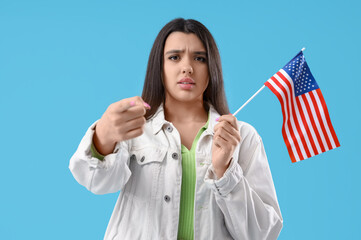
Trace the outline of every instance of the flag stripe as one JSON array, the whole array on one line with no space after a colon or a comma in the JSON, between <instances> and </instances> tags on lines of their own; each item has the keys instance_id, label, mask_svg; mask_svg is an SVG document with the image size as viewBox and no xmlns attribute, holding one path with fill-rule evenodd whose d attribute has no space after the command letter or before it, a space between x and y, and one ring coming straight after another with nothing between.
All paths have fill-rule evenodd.
<instances>
[{"instance_id":1,"label":"flag stripe","mask_svg":"<svg viewBox=\"0 0 361 240\"><path fill-rule=\"evenodd\" d=\"M298 161L303 157L301 152L300 147L296 138L295 135L294 127L291 125L295 125L294 124L292 121L292 116L290 113L288 102L286 99L285 92L282 90L280 85L274 77L270 77L273 81L275 89L276 89L281 96L282 98L283 104L285 108L285 111L288 117L286 122L288 129L288 131L291 133L286 137L291 138L292 141L289 141L294 144L290 146L294 146L297 153L296 155L295 153L296 161Z\"/></svg>"},{"instance_id":2,"label":"flag stripe","mask_svg":"<svg viewBox=\"0 0 361 240\"><path fill-rule=\"evenodd\" d=\"M312 91L308 93L308 95L312 102L311 109L313 109L317 119L316 125L320 128L320 134L323 141L325 147L327 151L331 149L331 145L328 138L327 137L327 133L324 126L320 115L320 111L317 104L316 100L313 94L313 91Z\"/></svg>"},{"instance_id":3,"label":"flag stripe","mask_svg":"<svg viewBox=\"0 0 361 240\"><path fill-rule=\"evenodd\" d=\"M299 160L306 158L306 153L304 148L302 144L303 143L299 141L302 135L302 134L299 133L300 129L295 120L296 119L297 119L295 115L295 110L293 109L293 105L290 100L291 96L289 89L290 85L288 84L290 84L287 79L283 79L278 75L276 73L273 80L282 92L285 97L285 102L289 116L288 125L291 130L291 136L295 145L299 158Z\"/></svg>"},{"instance_id":4,"label":"flag stripe","mask_svg":"<svg viewBox=\"0 0 361 240\"><path fill-rule=\"evenodd\" d=\"M287 137L286 128L287 128L286 125L287 115L285 114L285 110L282 103L282 98L281 96L271 83L271 79L266 82L265 83L266 86L275 94L279 101L281 105L282 114L283 116L282 133L286 146L290 156L292 162L296 162L296 158L291 146L292 146L290 142L289 143L289 138ZM291 139L290 139L291 141L293 140Z\"/></svg>"},{"instance_id":5,"label":"flag stripe","mask_svg":"<svg viewBox=\"0 0 361 240\"><path fill-rule=\"evenodd\" d=\"M294 122L295 122L296 128L298 134L296 137L300 139L301 141L300 143L302 152L304 157L300 160L311 157L311 153L312 149L311 144L306 134L304 134L306 131L303 125L299 110L295 101L295 97L293 81L292 80L288 75L288 74L281 69L277 74L279 78L276 77L285 88L287 91L289 104L292 110L292 114ZM283 81L286 85L282 84Z\"/></svg>"},{"instance_id":6,"label":"flag stripe","mask_svg":"<svg viewBox=\"0 0 361 240\"><path fill-rule=\"evenodd\" d=\"M300 134L303 136L307 143L307 147L304 142L304 148L309 151L308 152L307 157L311 157L317 154L317 151L313 136L311 132L310 131L309 125L305 119L305 115L307 116L307 120L308 118L307 113L304 113L304 109L300 106L300 102L298 97L295 97L294 87L292 79L282 68L279 72L282 77L282 74L285 79L283 80L286 81L286 79L290 82L292 86L293 100L293 104L295 107L297 116L297 120L298 120L302 130Z\"/></svg>"},{"instance_id":7,"label":"flag stripe","mask_svg":"<svg viewBox=\"0 0 361 240\"><path fill-rule=\"evenodd\" d=\"M307 113L305 113L300 101L300 98L296 96L295 100L299 110L303 125L305 127L308 139L309 139L311 147L310 149L311 153L311 157L318 154L318 151L314 140L314 136L311 132L312 128L309 127L309 123L310 123ZM307 122L306 117L306 115L308 120Z\"/></svg>"},{"instance_id":8,"label":"flag stripe","mask_svg":"<svg viewBox=\"0 0 361 240\"><path fill-rule=\"evenodd\" d=\"M317 104L318 111L320 116L319 117L322 121L321 120L321 125L323 125L324 129L324 133L328 146L329 149L332 149L336 147L331 134L325 117L325 113L317 92L315 90L313 93L315 100Z\"/></svg>"},{"instance_id":9,"label":"flag stripe","mask_svg":"<svg viewBox=\"0 0 361 240\"><path fill-rule=\"evenodd\" d=\"M308 109L306 105L302 96L298 96L297 99L300 103L302 107L302 112L303 112L307 122L307 126L309 127L312 137L313 140L315 144L317 151L315 151L315 153L316 155L322 153L322 151L321 147L319 143L319 138L316 131L315 130L315 126L314 121L311 114L311 117L308 113Z\"/></svg>"},{"instance_id":10,"label":"flag stripe","mask_svg":"<svg viewBox=\"0 0 361 240\"><path fill-rule=\"evenodd\" d=\"M319 139L318 138L321 148L322 152L328 151L327 150L327 144L326 142L320 126L319 120L315 111L315 109L309 93L307 93L302 96L304 96L310 109L310 113L313 119L314 119L315 126L315 131L318 133Z\"/></svg>"},{"instance_id":11,"label":"flag stripe","mask_svg":"<svg viewBox=\"0 0 361 240\"><path fill-rule=\"evenodd\" d=\"M320 89L317 89L316 91L318 95L320 100L323 107L323 109L325 113L326 120L330 129L332 137L335 142L336 147L339 147L340 145L340 144L337 137L332 124L331 121L327 107L322 93Z\"/></svg>"}]
</instances>

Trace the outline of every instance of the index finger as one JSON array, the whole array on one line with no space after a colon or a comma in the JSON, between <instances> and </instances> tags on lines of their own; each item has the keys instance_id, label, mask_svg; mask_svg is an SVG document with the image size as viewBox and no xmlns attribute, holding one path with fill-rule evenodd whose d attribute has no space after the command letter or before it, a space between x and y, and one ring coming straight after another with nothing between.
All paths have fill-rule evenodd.
<instances>
[{"instance_id":1,"label":"index finger","mask_svg":"<svg viewBox=\"0 0 361 240\"><path fill-rule=\"evenodd\" d=\"M226 121L236 129L238 130L237 119L236 117L230 114L228 115L223 115L220 117L219 118L218 122L225 121Z\"/></svg>"},{"instance_id":2,"label":"index finger","mask_svg":"<svg viewBox=\"0 0 361 240\"><path fill-rule=\"evenodd\" d=\"M144 102L142 98L138 96L130 98L127 99L124 99L115 103L116 106L115 107L116 111L121 113L126 111L132 107L136 106L140 106L148 110L151 108L146 102Z\"/></svg>"}]
</instances>

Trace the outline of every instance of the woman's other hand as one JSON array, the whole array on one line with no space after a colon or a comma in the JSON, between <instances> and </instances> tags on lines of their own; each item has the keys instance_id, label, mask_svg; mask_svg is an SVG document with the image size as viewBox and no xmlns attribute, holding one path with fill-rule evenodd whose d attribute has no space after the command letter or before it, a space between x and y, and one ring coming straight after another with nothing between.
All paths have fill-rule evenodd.
<instances>
[{"instance_id":1,"label":"woman's other hand","mask_svg":"<svg viewBox=\"0 0 361 240\"><path fill-rule=\"evenodd\" d=\"M95 132L93 138L93 142L97 150L100 154L105 155L112 153L117 142L126 140L134 138L143 134L143 128L146 121L144 116L147 109L150 109L150 106L144 102L142 98L138 96L130 98L128 98L111 104L107 109L101 118L97 123L95 128Z\"/></svg>"},{"instance_id":2,"label":"woman's other hand","mask_svg":"<svg viewBox=\"0 0 361 240\"><path fill-rule=\"evenodd\" d=\"M241 137L238 129L236 116L229 115L223 115L218 118L218 123L214 128L214 132L212 148L212 163L213 167L218 179L222 177L224 173L227 169L230 163L233 154L236 147L241 141Z\"/></svg>"}]
</instances>

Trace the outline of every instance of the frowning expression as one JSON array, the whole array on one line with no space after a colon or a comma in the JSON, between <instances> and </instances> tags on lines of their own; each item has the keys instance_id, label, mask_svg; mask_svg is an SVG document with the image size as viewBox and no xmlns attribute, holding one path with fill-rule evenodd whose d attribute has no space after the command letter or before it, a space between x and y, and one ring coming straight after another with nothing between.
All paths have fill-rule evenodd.
<instances>
[{"instance_id":1,"label":"frowning expression","mask_svg":"<svg viewBox=\"0 0 361 240\"><path fill-rule=\"evenodd\" d=\"M203 94L208 85L209 79L206 50L199 38L194 33L172 32L166 40L164 48L163 64L163 80L166 92L166 100L173 100L186 102L203 101Z\"/></svg>"}]
</instances>

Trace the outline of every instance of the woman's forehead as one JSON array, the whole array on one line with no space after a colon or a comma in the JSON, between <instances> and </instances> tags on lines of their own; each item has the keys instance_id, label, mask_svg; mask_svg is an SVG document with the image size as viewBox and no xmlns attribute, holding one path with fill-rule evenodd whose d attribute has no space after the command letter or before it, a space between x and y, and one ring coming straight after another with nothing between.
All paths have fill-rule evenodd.
<instances>
[{"instance_id":1,"label":"woman's forehead","mask_svg":"<svg viewBox=\"0 0 361 240\"><path fill-rule=\"evenodd\" d=\"M164 48L164 53L165 53L170 50L191 51L191 52L196 51L206 51L206 50L198 36L192 33L174 32L167 37Z\"/></svg>"}]
</instances>

